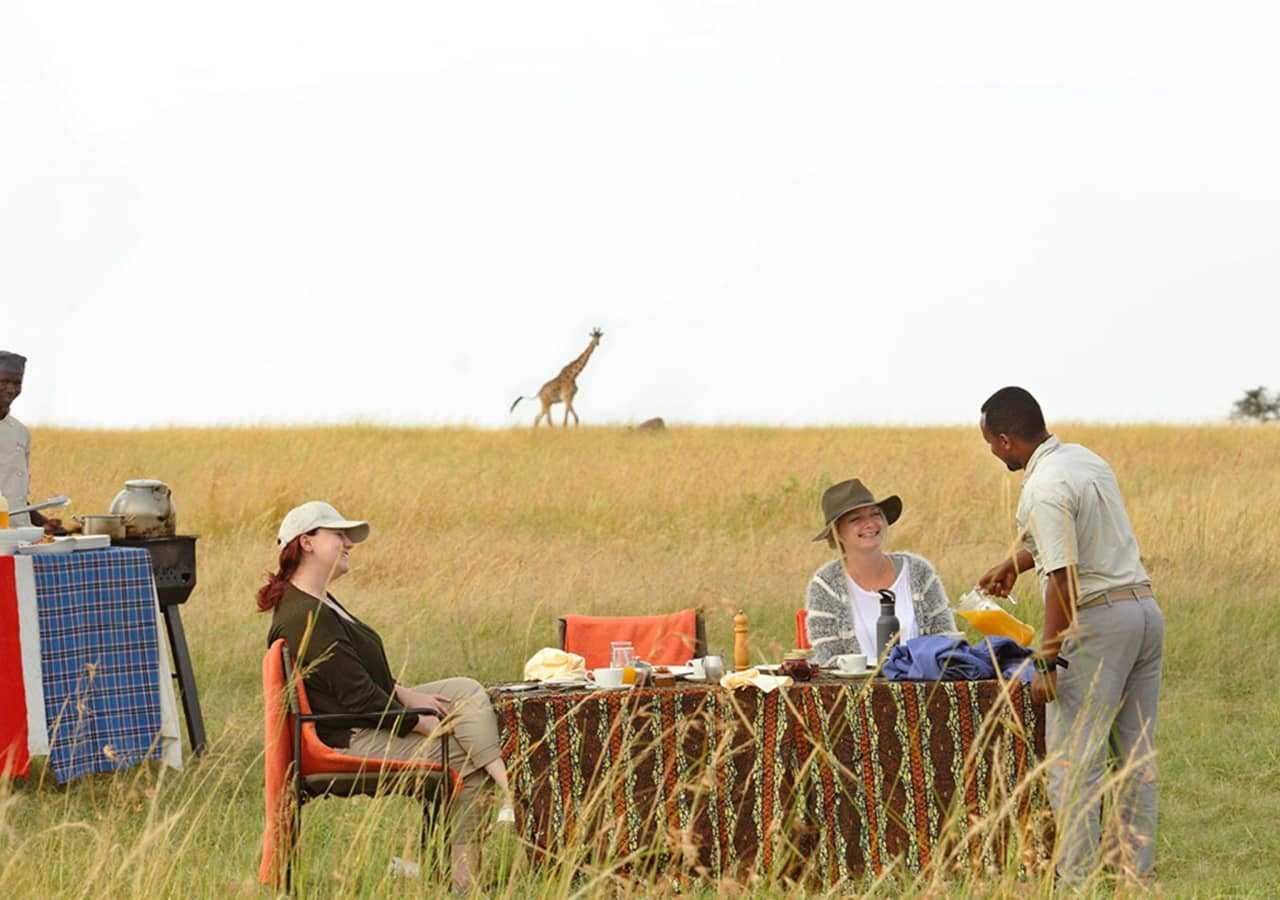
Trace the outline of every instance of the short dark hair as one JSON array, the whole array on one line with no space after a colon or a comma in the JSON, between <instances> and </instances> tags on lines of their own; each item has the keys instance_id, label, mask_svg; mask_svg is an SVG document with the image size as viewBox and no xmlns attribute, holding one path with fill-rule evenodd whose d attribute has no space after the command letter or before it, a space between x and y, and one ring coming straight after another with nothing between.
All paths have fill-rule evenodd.
<instances>
[{"instance_id":1,"label":"short dark hair","mask_svg":"<svg viewBox=\"0 0 1280 900\"><path fill-rule=\"evenodd\" d=\"M1046 433L1046 425L1040 405L1028 391L1020 387L1010 386L998 390L987 399L981 407L987 430L994 434L1004 434L1027 440L1033 439Z\"/></svg>"}]
</instances>

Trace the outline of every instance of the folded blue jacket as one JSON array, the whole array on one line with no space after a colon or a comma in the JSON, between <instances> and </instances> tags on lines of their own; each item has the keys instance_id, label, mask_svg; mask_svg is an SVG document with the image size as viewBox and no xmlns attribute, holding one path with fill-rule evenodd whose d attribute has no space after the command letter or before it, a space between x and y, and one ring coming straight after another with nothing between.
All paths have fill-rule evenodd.
<instances>
[{"instance_id":1,"label":"folded blue jacket","mask_svg":"<svg viewBox=\"0 0 1280 900\"><path fill-rule=\"evenodd\" d=\"M986 680L995 678L997 665L1004 678L1016 678L1030 682L1034 668L1027 660L1033 655L1031 650L1006 637L988 637L975 646L964 640L938 635L928 635L909 640L894 647L883 669L884 677L891 680L927 681L942 680Z\"/></svg>"}]
</instances>

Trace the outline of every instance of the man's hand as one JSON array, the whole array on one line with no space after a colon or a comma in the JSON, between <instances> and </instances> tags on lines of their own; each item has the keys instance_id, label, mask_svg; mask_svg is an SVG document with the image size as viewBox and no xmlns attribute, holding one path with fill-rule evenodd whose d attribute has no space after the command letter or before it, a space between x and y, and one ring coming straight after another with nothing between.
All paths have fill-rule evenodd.
<instances>
[{"instance_id":1,"label":"man's hand","mask_svg":"<svg viewBox=\"0 0 1280 900\"><path fill-rule=\"evenodd\" d=\"M1031 683L1031 694L1034 702L1047 704L1056 701L1056 671L1051 671L1046 674L1036 670Z\"/></svg>"},{"instance_id":2,"label":"man's hand","mask_svg":"<svg viewBox=\"0 0 1280 900\"><path fill-rule=\"evenodd\" d=\"M1014 559L1008 558L990 569L979 579L978 586L983 592L1000 597L1007 597L1011 591L1017 579L1019 572Z\"/></svg>"},{"instance_id":3,"label":"man's hand","mask_svg":"<svg viewBox=\"0 0 1280 900\"><path fill-rule=\"evenodd\" d=\"M53 518L45 517L42 524L45 533L51 535L60 536L68 534L60 518Z\"/></svg>"}]
</instances>

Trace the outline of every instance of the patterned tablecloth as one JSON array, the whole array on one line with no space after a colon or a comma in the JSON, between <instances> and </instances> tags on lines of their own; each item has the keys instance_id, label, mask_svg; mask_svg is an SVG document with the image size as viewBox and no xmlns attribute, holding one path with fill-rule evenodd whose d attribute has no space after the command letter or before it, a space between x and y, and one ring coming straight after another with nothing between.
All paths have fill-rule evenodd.
<instances>
[{"instance_id":1,"label":"patterned tablecloth","mask_svg":"<svg viewBox=\"0 0 1280 900\"><path fill-rule=\"evenodd\" d=\"M733 692L691 684L631 691L551 691L497 695L494 702L517 802L519 831L542 859L583 845L614 859L630 856L635 870L670 871L720 878L769 872L833 883L897 865L919 872L948 847L948 815L963 828L1006 805L1013 811L998 827L970 837L963 858L975 864L996 864L1010 830L1017 827L1036 860L1048 855L1047 804L1038 778L1028 778L1043 755L1043 708L1033 704L1024 685L1003 689L996 681L927 683L824 679L764 695L752 689Z\"/></svg>"},{"instance_id":2,"label":"patterned tablecloth","mask_svg":"<svg viewBox=\"0 0 1280 900\"><path fill-rule=\"evenodd\" d=\"M174 768L182 766L177 714L167 652L162 643L157 600L148 551L134 548L110 548L72 553L0 559L0 643L20 654L21 664L0 666L0 694L15 713L5 720L4 734L14 774L26 774L26 757L47 754L51 770L60 784L89 773L115 770L149 759L162 759Z\"/></svg>"}]
</instances>

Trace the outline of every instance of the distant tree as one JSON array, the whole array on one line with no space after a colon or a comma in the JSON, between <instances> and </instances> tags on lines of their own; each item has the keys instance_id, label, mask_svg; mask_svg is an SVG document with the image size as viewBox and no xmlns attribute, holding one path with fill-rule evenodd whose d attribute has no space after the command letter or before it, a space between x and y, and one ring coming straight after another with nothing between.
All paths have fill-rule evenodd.
<instances>
[{"instance_id":1,"label":"distant tree","mask_svg":"<svg viewBox=\"0 0 1280 900\"><path fill-rule=\"evenodd\" d=\"M1256 388L1246 390L1243 396L1235 402L1231 415L1233 419L1241 420L1270 421L1280 421L1280 394L1271 394L1263 385Z\"/></svg>"}]
</instances>

